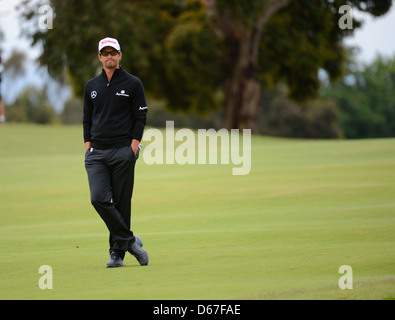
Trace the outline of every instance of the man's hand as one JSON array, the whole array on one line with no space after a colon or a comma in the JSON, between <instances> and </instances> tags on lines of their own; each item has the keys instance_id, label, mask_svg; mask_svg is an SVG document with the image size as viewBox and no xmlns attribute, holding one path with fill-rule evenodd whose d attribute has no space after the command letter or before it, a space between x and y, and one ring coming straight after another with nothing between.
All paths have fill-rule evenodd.
<instances>
[{"instance_id":1,"label":"man's hand","mask_svg":"<svg viewBox=\"0 0 395 320\"><path fill-rule=\"evenodd\" d=\"M140 142L141 141L139 141L135 139L133 139L131 145L133 151L135 156L136 156Z\"/></svg>"},{"instance_id":2,"label":"man's hand","mask_svg":"<svg viewBox=\"0 0 395 320\"><path fill-rule=\"evenodd\" d=\"M91 148L92 147L92 143L89 141L87 142L85 142L85 152L86 154L87 150Z\"/></svg>"}]
</instances>

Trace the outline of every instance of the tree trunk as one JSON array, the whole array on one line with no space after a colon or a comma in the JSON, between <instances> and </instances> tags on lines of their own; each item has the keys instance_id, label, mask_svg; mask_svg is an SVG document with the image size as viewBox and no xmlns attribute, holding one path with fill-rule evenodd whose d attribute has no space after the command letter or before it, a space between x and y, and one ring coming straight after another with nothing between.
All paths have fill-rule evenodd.
<instances>
[{"instance_id":1,"label":"tree trunk","mask_svg":"<svg viewBox=\"0 0 395 320\"><path fill-rule=\"evenodd\" d=\"M224 127L229 130L232 129L251 129L254 133L256 130L256 119L258 112L261 95L261 86L257 78L257 58L254 53L258 44L254 40L253 33L247 32L240 36L235 36L228 40L231 59L234 63L228 76L225 80L224 85L225 102L224 109Z\"/></svg>"},{"instance_id":2,"label":"tree trunk","mask_svg":"<svg viewBox=\"0 0 395 320\"><path fill-rule=\"evenodd\" d=\"M224 127L227 129L251 129L254 133L256 130L256 122L261 96L261 86L257 78L259 44L264 26L277 11L289 4L293 0L266 0L262 2L262 11L256 14L256 19L252 24L238 19L233 10L236 5L231 1L227 9L216 10L216 0L201 0L207 9L208 15L214 17L218 24L229 51L231 64L229 73L225 79L223 87L225 97L224 112Z\"/></svg>"}]
</instances>

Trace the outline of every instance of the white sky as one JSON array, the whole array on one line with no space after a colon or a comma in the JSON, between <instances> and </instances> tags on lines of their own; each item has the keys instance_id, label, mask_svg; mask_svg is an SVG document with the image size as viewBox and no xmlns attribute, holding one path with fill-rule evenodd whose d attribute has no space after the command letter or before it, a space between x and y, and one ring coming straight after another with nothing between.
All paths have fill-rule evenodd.
<instances>
[{"instance_id":1,"label":"white sky","mask_svg":"<svg viewBox=\"0 0 395 320\"><path fill-rule=\"evenodd\" d=\"M362 62L367 63L371 62L378 54L388 57L393 57L395 54L395 4L394 2L389 13L381 17L373 17L369 14L361 13L355 10L352 14L360 20L364 21L362 27L355 30L353 37L345 39L345 43L348 45L358 46L361 50L360 54L358 55L358 59Z\"/></svg>"},{"instance_id":2,"label":"white sky","mask_svg":"<svg viewBox=\"0 0 395 320\"><path fill-rule=\"evenodd\" d=\"M360 52L356 59L363 63L369 63L379 54L389 57L395 56L395 4L393 4L391 11L382 17L374 18L367 14L363 14L355 10L351 13L358 18L362 18L364 22L363 26L355 31L353 37L346 39L345 44L360 47ZM5 37L4 41L0 45L3 50L3 60L7 58L13 48L17 48L27 53L29 57L28 64L34 67L34 60L39 54L39 49L30 47L28 40L21 37L20 32L19 24L15 7L21 0L0 0L0 28L3 32ZM25 78L25 83L37 83L42 77L31 74ZM4 98L7 99L7 93L2 89ZM56 28L56 21L54 21L54 28Z\"/></svg>"},{"instance_id":3,"label":"white sky","mask_svg":"<svg viewBox=\"0 0 395 320\"><path fill-rule=\"evenodd\" d=\"M12 48L16 48L24 50L31 50L29 43L26 39L22 38L20 34L20 30L18 18L15 6L22 1L18 0L0 0L0 29L3 33L5 39L4 40L0 47L3 49L3 56L8 57ZM37 49L32 56L32 52L30 52L30 55L33 59L37 53Z\"/></svg>"}]
</instances>

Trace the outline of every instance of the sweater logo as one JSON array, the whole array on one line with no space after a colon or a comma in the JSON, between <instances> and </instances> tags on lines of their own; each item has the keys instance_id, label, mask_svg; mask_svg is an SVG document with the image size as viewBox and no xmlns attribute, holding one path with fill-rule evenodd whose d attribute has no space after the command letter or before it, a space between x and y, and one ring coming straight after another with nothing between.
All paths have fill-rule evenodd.
<instances>
[{"instance_id":1,"label":"sweater logo","mask_svg":"<svg viewBox=\"0 0 395 320\"><path fill-rule=\"evenodd\" d=\"M129 97L129 95L125 93L125 90L121 90L121 91L119 94L117 91L116 96L122 96Z\"/></svg>"},{"instance_id":2,"label":"sweater logo","mask_svg":"<svg viewBox=\"0 0 395 320\"><path fill-rule=\"evenodd\" d=\"M97 94L97 92L95 91L91 91L91 97L92 99L96 98Z\"/></svg>"}]
</instances>

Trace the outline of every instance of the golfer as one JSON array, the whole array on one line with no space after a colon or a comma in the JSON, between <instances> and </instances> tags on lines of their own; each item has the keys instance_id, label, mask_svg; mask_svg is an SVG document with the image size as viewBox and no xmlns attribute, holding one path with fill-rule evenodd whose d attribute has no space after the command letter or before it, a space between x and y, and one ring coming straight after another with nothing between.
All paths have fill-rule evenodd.
<instances>
[{"instance_id":1,"label":"golfer","mask_svg":"<svg viewBox=\"0 0 395 320\"><path fill-rule=\"evenodd\" d=\"M4 68L3 67L1 57L1 48L0 51L0 123L5 122L6 120L5 115L5 111L4 104L2 100L1 91L1 87L2 73Z\"/></svg>"},{"instance_id":2,"label":"golfer","mask_svg":"<svg viewBox=\"0 0 395 320\"><path fill-rule=\"evenodd\" d=\"M124 256L127 251L133 255L141 265L147 265L149 260L147 252L142 248L143 244L141 238L134 235L131 229L131 201L133 190L135 164L139 154L141 140L146 123L147 105L142 83L138 78L126 72L120 65L122 54L119 42L113 38L104 38L98 44L98 57L104 67L102 73L86 83L84 89L83 118L83 134L85 145L85 167L88 175L91 203L105 223L110 233L109 242L110 258L106 267L122 267Z\"/></svg>"}]
</instances>

